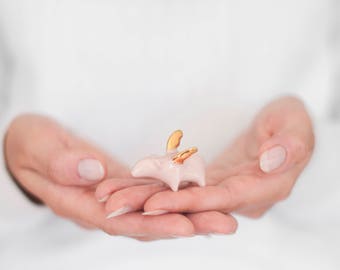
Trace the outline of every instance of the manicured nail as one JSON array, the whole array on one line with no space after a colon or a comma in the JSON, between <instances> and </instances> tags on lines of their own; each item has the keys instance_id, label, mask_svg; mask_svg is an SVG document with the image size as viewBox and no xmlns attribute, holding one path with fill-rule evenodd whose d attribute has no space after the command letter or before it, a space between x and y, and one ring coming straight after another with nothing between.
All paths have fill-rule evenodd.
<instances>
[{"instance_id":1,"label":"manicured nail","mask_svg":"<svg viewBox=\"0 0 340 270\"><path fill-rule=\"evenodd\" d=\"M97 181L101 180L104 176L105 173L103 165L98 160L92 159L84 159L80 161L79 160L78 169L79 176L83 179L90 181Z\"/></svg>"},{"instance_id":2,"label":"manicured nail","mask_svg":"<svg viewBox=\"0 0 340 270\"><path fill-rule=\"evenodd\" d=\"M102 203L107 201L108 200L110 196L108 195L100 199L98 199L98 202Z\"/></svg>"},{"instance_id":3,"label":"manicured nail","mask_svg":"<svg viewBox=\"0 0 340 270\"><path fill-rule=\"evenodd\" d=\"M285 148L281 146L276 146L272 148L263 153L260 158L260 167L263 172L267 173L271 172L276 169L277 169L285 162L287 154Z\"/></svg>"},{"instance_id":4,"label":"manicured nail","mask_svg":"<svg viewBox=\"0 0 340 270\"><path fill-rule=\"evenodd\" d=\"M128 206L124 206L124 207L118 209L111 213L105 218L110 219L111 219L111 218L126 214L127 213L132 212L133 209L132 208Z\"/></svg>"},{"instance_id":5,"label":"manicured nail","mask_svg":"<svg viewBox=\"0 0 340 270\"><path fill-rule=\"evenodd\" d=\"M168 211L164 210L155 210L153 211L145 212L141 215L150 216L155 216L164 214L169 213Z\"/></svg>"}]
</instances>

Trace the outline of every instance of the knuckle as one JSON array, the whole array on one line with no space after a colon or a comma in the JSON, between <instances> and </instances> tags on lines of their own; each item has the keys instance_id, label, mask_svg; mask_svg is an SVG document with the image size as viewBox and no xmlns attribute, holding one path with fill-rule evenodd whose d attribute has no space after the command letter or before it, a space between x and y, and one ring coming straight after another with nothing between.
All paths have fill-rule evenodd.
<instances>
[{"instance_id":1,"label":"knuckle","mask_svg":"<svg viewBox=\"0 0 340 270\"><path fill-rule=\"evenodd\" d=\"M307 145L303 140L299 138L295 138L293 144L294 144L294 148L298 155L299 154L303 156L307 153L308 149Z\"/></svg>"},{"instance_id":2,"label":"knuckle","mask_svg":"<svg viewBox=\"0 0 340 270\"><path fill-rule=\"evenodd\" d=\"M198 188L196 187L189 189L186 190L186 194L188 197L188 199L192 202L193 200L194 202L197 197L197 194Z\"/></svg>"},{"instance_id":3,"label":"knuckle","mask_svg":"<svg viewBox=\"0 0 340 270\"><path fill-rule=\"evenodd\" d=\"M310 156L310 155L312 152L314 147L312 142L309 142L298 137L291 137L290 142L291 143L293 159L297 162L299 162Z\"/></svg>"},{"instance_id":4,"label":"knuckle","mask_svg":"<svg viewBox=\"0 0 340 270\"><path fill-rule=\"evenodd\" d=\"M70 162L69 155L68 153L63 151L63 150L53 152L48 159L46 166L46 175L51 179L57 182L61 183L65 183L65 182L69 177L69 166Z\"/></svg>"},{"instance_id":5,"label":"knuckle","mask_svg":"<svg viewBox=\"0 0 340 270\"><path fill-rule=\"evenodd\" d=\"M247 217L254 219L259 219L263 217L266 212L265 210L261 210L263 211L258 211L246 214Z\"/></svg>"},{"instance_id":6,"label":"knuckle","mask_svg":"<svg viewBox=\"0 0 340 270\"><path fill-rule=\"evenodd\" d=\"M114 230L110 229L105 232L111 236L118 236L119 234Z\"/></svg>"},{"instance_id":7,"label":"knuckle","mask_svg":"<svg viewBox=\"0 0 340 270\"><path fill-rule=\"evenodd\" d=\"M267 211L269 207L257 209L258 208L253 209L249 209L249 207L247 208L241 209L236 212L237 213L241 215L245 216L252 219L259 219L264 216L264 215Z\"/></svg>"},{"instance_id":8,"label":"knuckle","mask_svg":"<svg viewBox=\"0 0 340 270\"><path fill-rule=\"evenodd\" d=\"M233 194L233 192L230 186L226 185L224 188L225 192L225 207L223 208L228 209L232 208L232 204L234 203ZM237 208L236 206L235 208Z\"/></svg>"},{"instance_id":9,"label":"knuckle","mask_svg":"<svg viewBox=\"0 0 340 270\"><path fill-rule=\"evenodd\" d=\"M56 155L52 155L54 156L50 157L50 160L47 165L46 172L47 176L51 178L52 179L56 179L58 175L58 157Z\"/></svg>"},{"instance_id":10,"label":"knuckle","mask_svg":"<svg viewBox=\"0 0 340 270\"><path fill-rule=\"evenodd\" d=\"M242 176L241 178L230 180L228 184L224 185L224 193L225 203L224 209L228 212L239 209L244 208L248 203L247 201L242 199L242 190L245 190L247 187L246 181L242 181Z\"/></svg>"},{"instance_id":11,"label":"knuckle","mask_svg":"<svg viewBox=\"0 0 340 270\"><path fill-rule=\"evenodd\" d=\"M103 231L106 233L111 236L117 236L119 235L117 231L113 226L108 223L105 226L104 224Z\"/></svg>"}]
</instances>

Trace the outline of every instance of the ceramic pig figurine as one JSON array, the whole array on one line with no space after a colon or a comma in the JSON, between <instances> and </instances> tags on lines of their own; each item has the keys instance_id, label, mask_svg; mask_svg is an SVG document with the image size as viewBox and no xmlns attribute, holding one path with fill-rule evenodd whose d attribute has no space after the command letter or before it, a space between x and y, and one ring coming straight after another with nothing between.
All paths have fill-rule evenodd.
<instances>
[{"instance_id":1,"label":"ceramic pig figurine","mask_svg":"<svg viewBox=\"0 0 340 270\"><path fill-rule=\"evenodd\" d=\"M192 182L201 186L205 186L205 161L196 153L198 148L194 147L190 148L184 151L179 152L177 149L180 144L180 141L183 135L182 131L178 130L173 132L169 138L167 144L167 153L163 156L151 156L141 160L133 167L131 172L134 177L149 177L159 179L165 183L174 191L178 190L180 183L185 182Z\"/></svg>"}]
</instances>

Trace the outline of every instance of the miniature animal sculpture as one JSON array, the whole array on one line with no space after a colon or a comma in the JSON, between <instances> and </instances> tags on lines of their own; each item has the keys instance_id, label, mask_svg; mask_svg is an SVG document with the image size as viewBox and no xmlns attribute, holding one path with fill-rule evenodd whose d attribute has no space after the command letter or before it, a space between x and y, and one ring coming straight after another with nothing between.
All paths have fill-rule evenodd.
<instances>
[{"instance_id":1,"label":"miniature animal sculpture","mask_svg":"<svg viewBox=\"0 0 340 270\"><path fill-rule=\"evenodd\" d=\"M170 135L167 143L166 154L163 156L152 156L144 158L136 163L131 172L134 177L148 177L158 179L167 184L173 191L177 191L181 183L186 182L196 183L200 186L205 186L205 162L197 153L197 148L193 147L179 152L177 149L183 136L183 132L181 130L177 130Z\"/></svg>"}]
</instances>

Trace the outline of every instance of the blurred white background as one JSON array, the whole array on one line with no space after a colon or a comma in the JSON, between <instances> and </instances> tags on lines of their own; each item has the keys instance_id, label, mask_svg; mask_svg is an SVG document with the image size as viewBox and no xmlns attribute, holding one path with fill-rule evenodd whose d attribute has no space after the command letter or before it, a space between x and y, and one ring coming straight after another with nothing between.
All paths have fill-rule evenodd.
<instances>
[{"instance_id":1,"label":"blurred white background","mask_svg":"<svg viewBox=\"0 0 340 270\"><path fill-rule=\"evenodd\" d=\"M333 0L222 0L148 0L144 1L108 0L55 0L0 0L0 120L5 123L7 117L22 111L29 110L53 116L83 136L91 139L129 165L146 154L163 151L163 140L169 132L180 127L184 130L186 143L197 145L208 160L221 150L249 122L256 111L268 101L282 94L295 94L304 100L315 120L318 142L314 158L298 182L290 198L276 206L262 219L254 220L238 217L240 230L233 236L200 237L143 243L120 237L110 237L101 232L84 231L68 221L57 218L47 209L37 209L23 205L24 199L17 203L0 191L0 216L0 269L208 269L340 269L340 181L338 168L340 153L340 131L338 120L340 115L339 20L340 10L338 1ZM10 181L2 167L0 181ZM186 108L190 100L190 111Z\"/></svg>"}]
</instances>

